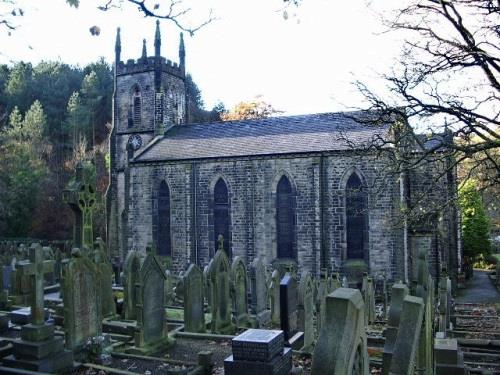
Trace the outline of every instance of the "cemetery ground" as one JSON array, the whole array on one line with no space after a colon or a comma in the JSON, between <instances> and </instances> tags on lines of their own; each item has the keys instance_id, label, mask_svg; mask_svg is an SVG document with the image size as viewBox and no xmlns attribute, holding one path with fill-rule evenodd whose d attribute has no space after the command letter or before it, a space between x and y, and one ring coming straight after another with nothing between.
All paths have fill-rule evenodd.
<instances>
[{"instance_id":1,"label":"cemetery ground","mask_svg":"<svg viewBox=\"0 0 500 375\"><path fill-rule=\"evenodd\" d=\"M390 285L383 277L370 277L367 273L347 278L335 273L324 273L317 279L307 272L301 273L289 264L266 265L257 257L248 268L239 256L230 261L221 248L204 270L192 263L183 273L174 276L150 247L143 253L131 251L124 262L111 263L106 255L104 242L98 239L93 243L74 249L0 242L3 265L0 323L0 374L226 374L313 374L495 374L500 373L500 294L496 288L500 284L495 275L474 270L474 277L453 297L451 281L444 271L436 281L429 273L426 252L420 252L414 280L408 285L398 282Z\"/></svg>"}]
</instances>

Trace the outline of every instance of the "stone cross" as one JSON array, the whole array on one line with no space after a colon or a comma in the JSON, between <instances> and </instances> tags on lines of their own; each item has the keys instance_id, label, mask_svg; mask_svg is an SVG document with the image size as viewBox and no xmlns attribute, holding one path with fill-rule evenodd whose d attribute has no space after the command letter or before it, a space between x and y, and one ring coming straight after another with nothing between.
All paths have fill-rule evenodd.
<instances>
[{"instance_id":1,"label":"stone cross","mask_svg":"<svg viewBox=\"0 0 500 375\"><path fill-rule=\"evenodd\" d=\"M224 250L224 238L222 234L219 234L218 237L218 241L217 239L218 245L218 250Z\"/></svg>"},{"instance_id":2,"label":"stone cross","mask_svg":"<svg viewBox=\"0 0 500 375\"><path fill-rule=\"evenodd\" d=\"M31 262L19 265L22 274L30 277L31 285L32 283L33 293L31 297L31 317L33 325L43 325L45 321L44 310L44 274L53 272L55 262L52 260L43 261L43 247L39 244L32 244L29 250L29 258Z\"/></svg>"},{"instance_id":3,"label":"stone cross","mask_svg":"<svg viewBox=\"0 0 500 375\"><path fill-rule=\"evenodd\" d=\"M81 247L85 246L89 249L92 249L93 239L92 216L96 201L95 184L92 177L92 170L93 166L89 163L83 164L79 163L76 169L76 174L75 179L70 182L63 192L63 199L65 203L69 204L75 215L74 242L74 247Z\"/></svg>"}]
</instances>

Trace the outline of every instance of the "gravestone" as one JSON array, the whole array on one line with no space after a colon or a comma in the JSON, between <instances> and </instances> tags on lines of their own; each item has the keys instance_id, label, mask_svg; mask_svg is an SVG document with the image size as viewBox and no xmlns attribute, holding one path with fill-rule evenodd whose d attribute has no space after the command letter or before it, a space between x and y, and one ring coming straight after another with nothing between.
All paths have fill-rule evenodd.
<instances>
[{"instance_id":1,"label":"gravestone","mask_svg":"<svg viewBox=\"0 0 500 375\"><path fill-rule=\"evenodd\" d=\"M277 330L249 329L232 340L232 355L224 360L224 373L227 375L289 375L292 367L292 352L291 348L284 348L284 336L282 331Z\"/></svg>"},{"instance_id":2,"label":"gravestone","mask_svg":"<svg viewBox=\"0 0 500 375\"><path fill-rule=\"evenodd\" d=\"M294 276L287 272L280 282L280 321L281 329L284 331L285 345L290 346L297 350L303 347L303 332L298 332L298 297L297 282Z\"/></svg>"},{"instance_id":3,"label":"gravestone","mask_svg":"<svg viewBox=\"0 0 500 375\"><path fill-rule=\"evenodd\" d=\"M54 336L54 324L45 322L44 299L44 276L53 266L53 261L43 261L43 248L38 244L33 244L30 248L29 255L30 259L29 263L24 263L21 270L29 279L29 283L31 287L30 303L31 311L31 323L24 325L21 329L21 340L13 340L13 355L5 357L2 361L5 366L19 368L32 371L45 372L58 372L61 370L71 368L73 363L73 357L71 352L63 350L63 338Z\"/></svg>"},{"instance_id":4,"label":"gravestone","mask_svg":"<svg viewBox=\"0 0 500 375\"><path fill-rule=\"evenodd\" d=\"M248 306L247 295L248 297L247 274L245 263L242 258L237 255L232 262L231 271L231 279L233 306L233 314L234 314L237 327L245 327L249 325Z\"/></svg>"},{"instance_id":5,"label":"gravestone","mask_svg":"<svg viewBox=\"0 0 500 375\"><path fill-rule=\"evenodd\" d=\"M250 266L250 270L249 274L250 278L251 302L252 313L256 315L259 326L264 326L268 324L271 318L271 314L267 307L268 296L266 268L261 257L259 257L254 259Z\"/></svg>"},{"instance_id":6,"label":"gravestone","mask_svg":"<svg viewBox=\"0 0 500 375\"><path fill-rule=\"evenodd\" d=\"M409 291L407 286L400 282L394 284L392 288L390 309L389 310L387 326L385 334L386 338L383 350L383 358L382 375L388 375L392 359L400 321L404 298L408 295Z\"/></svg>"},{"instance_id":7,"label":"gravestone","mask_svg":"<svg viewBox=\"0 0 500 375\"><path fill-rule=\"evenodd\" d=\"M121 275L122 271L122 267L123 265L121 260L120 257L116 256L113 259L112 265L113 269L114 277L114 281L115 285L117 285L121 286L122 284Z\"/></svg>"},{"instance_id":8,"label":"gravestone","mask_svg":"<svg viewBox=\"0 0 500 375\"><path fill-rule=\"evenodd\" d=\"M93 259L96 266L99 287L98 290L100 294L102 313L103 318L112 317L116 315L116 306L114 301L112 285L113 275L112 266L108 259L106 252L106 246L103 240L98 237L94 243L94 250Z\"/></svg>"},{"instance_id":9,"label":"gravestone","mask_svg":"<svg viewBox=\"0 0 500 375\"><path fill-rule=\"evenodd\" d=\"M443 333L446 338L450 329L451 331L450 324L451 300L451 288L447 287L452 285L450 281L449 283L449 278L447 274L446 269L443 269L440 276L438 293L439 301L438 311L439 313L438 326L438 330Z\"/></svg>"},{"instance_id":10,"label":"gravestone","mask_svg":"<svg viewBox=\"0 0 500 375\"><path fill-rule=\"evenodd\" d=\"M278 270L273 270L269 287L269 291L271 311L271 321L273 325L280 325L280 282L281 278Z\"/></svg>"},{"instance_id":11,"label":"gravestone","mask_svg":"<svg viewBox=\"0 0 500 375\"><path fill-rule=\"evenodd\" d=\"M92 338L100 336L102 331L102 312L100 294L98 291L99 285L98 272L94 263L87 257L81 253L79 249L73 249L72 256L63 267L63 276L62 285L63 289L64 317L64 328L66 340L66 347L74 352L78 352L82 350L87 341Z\"/></svg>"},{"instance_id":12,"label":"gravestone","mask_svg":"<svg viewBox=\"0 0 500 375\"><path fill-rule=\"evenodd\" d=\"M358 289L339 288L326 297L326 318L313 353L311 375L369 375L369 362L367 350L367 340L364 321L364 302L361 294Z\"/></svg>"},{"instance_id":13,"label":"gravestone","mask_svg":"<svg viewBox=\"0 0 500 375\"><path fill-rule=\"evenodd\" d=\"M313 319L314 321L314 282L310 273L306 271L302 276L299 284L298 297L298 330L304 333L304 344L302 350L306 352L311 352L315 337Z\"/></svg>"},{"instance_id":14,"label":"gravestone","mask_svg":"<svg viewBox=\"0 0 500 375\"><path fill-rule=\"evenodd\" d=\"M94 208L96 201L95 172L95 168L91 162L79 162L76 168L75 177L71 179L67 186L63 191L63 201L68 204L74 213L75 219L73 234L73 243L76 248L84 248L91 249L93 244L93 232L92 219Z\"/></svg>"},{"instance_id":15,"label":"gravestone","mask_svg":"<svg viewBox=\"0 0 500 375\"><path fill-rule=\"evenodd\" d=\"M204 292L204 285L203 274L198 266L192 263L182 278L184 295L184 330L188 332L205 332L204 300L203 298Z\"/></svg>"},{"instance_id":16,"label":"gravestone","mask_svg":"<svg viewBox=\"0 0 500 375\"><path fill-rule=\"evenodd\" d=\"M11 290L11 280L13 268L11 264L7 265L4 265L2 268L2 276L3 288L6 290Z\"/></svg>"},{"instance_id":17,"label":"gravestone","mask_svg":"<svg viewBox=\"0 0 500 375\"><path fill-rule=\"evenodd\" d=\"M175 295L173 285L173 277L169 269L165 270L165 281L164 285L165 297L165 306L170 306L174 303Z\"/></svg>"},{"instance_id":18,"label":"gravestone","mask_svg":"<svg viewBox=\"0 0 500 375\"><path fill-rule=\"evenodd\" d=\"M124 293L123 311L124 319L129 320L135 320L137 317L136 311L137 299L137 290L136 286L139 281L139 272L141 265L141 259L140 255L137 251L131 250L127 255L125 262L122 281L123 281Z\"/></svg>"},{"instance_id":19,"label":"gravestone","mask_svg":"<svg viewBox=\"0 0 500 375\"><path fill-rule=\"evenodd\" d=\"M433 352L432 348L434 336L433 330L434 322L434 291L433 280L429 272L428 263L427 249L423 248L419 250L417 265L417 281L416 296L422 298L424 305L424 309L422 326L422 330L420 336L417 360L417 372L424 373L431 373L433 370Z\"/></svg>"},{"instance_id":20,"label":"gravestone","mask_svg":"<svg viewBox=\"0 0 500 375\"><path fill-rule=\"evenodd\" d=\"M420 334L423 320L424 304L422 298L408 295L404 298L397 337L395 342L393 355L391 361L389 374L394 375L409 375L413 374L419 345Z\"/></svg>"},{"instance_id":21,"label":"gravestone","mask_svg":"<svg viewBox=\"0 0 500 375\"><path fill-rule=\"evenodd\" d=\"M387 285L385 272L383 275L379 275L376 280L375 283L375 298L376 302L381 302L383 306L382 317L382 319L387 319L388 313L388 300Z\"/></svg>"},{"instance_id":22,"label":"gravestone","mask_svg":"<svg viewBox=\"0 0 500 375\"><path fill-rule=\"evenodd\" d=\"M230 279L230 272L229 261L225 251L223 249L219 249L209 264L207 271L207 279L209 287L210 298L211 324L211 331L214 333L229 333L233 332L234 328L231 322L231 303L229 279Z\"/></svg>"},{"instance_id":23,"label":"gravestone","mask_svg":"<svg viewBox=\"0 0 500 375\"><path fill-rule=\"evenodd\" d=\"M213 260L210 260L209 264L204 267L203 271L204 291L207 301L207 311L211 313L211 307L213 303L211 297L211 290L210 285L208 272L210 264Z\"/></svg>"},{"instance_id":24,"label":"gravestone","mask_svg":"<svg viewBox=\"0 0 500 375\"><path fill-rule=\"evenodd\" d=\"M159 349L164 348L172 343L168 336L168 331L165 313L164 290L165 271L162 266L159 260L155 255L151 247L148 247L146 256L141 265L136 286L137 290L136 302L137 318L137 325L134 337L136 346L129 351L135 353L147 354L158 351Z\"/></svg>"},{"instance_id":25,"label":"gravestone","mask_svg":"<svg viewBox=\"0 0 500 375\"><path fill-rule=\"evenodd\" d=\"M362 282L362 288L361 288L365 304L365 324L367 325L372 324L375 320L376 316L375 315L375 293L372 278L366 274L364 274Z\"/></svg>"}]
</instances>

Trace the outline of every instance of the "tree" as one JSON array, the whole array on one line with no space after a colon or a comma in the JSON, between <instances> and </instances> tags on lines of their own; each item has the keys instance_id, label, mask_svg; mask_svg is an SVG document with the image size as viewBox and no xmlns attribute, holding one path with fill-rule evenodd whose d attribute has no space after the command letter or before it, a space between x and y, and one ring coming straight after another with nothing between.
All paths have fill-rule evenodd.
<instances>
[{"instance_id":1,"label":"tree","mask_svg":"<svg viewBox=\"0 0 500 375\"><path fill-rule=\"evenodd\" d=\"M247 102L241 102L235 105L230 111L226 111L221 113L221 119L224 121L242 120L249 119L265 118L281 112L281 111L276 109L270 104L266 102L259 96Z\"/></svg>"},{"instance_id":2,"label":"tree","mask_svg":"<svg viewBox=\"0 0 500 375\"><path fill-rule=\"evenodd\" d=\"M481 197L478 191L476 181L471 178L462 184L459 189L459 203L461 210L462 226L464 254L475 259L481 254L484 256L489 254L491 250L490 233L490 223L485 211Z\"/></svg>"}]
</instances>

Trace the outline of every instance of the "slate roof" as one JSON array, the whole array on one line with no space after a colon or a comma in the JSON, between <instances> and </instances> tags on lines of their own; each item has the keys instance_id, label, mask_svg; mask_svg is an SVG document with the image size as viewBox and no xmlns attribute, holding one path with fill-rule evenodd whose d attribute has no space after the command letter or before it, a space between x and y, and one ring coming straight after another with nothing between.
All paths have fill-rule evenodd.
<instances>
[{"instance_id":1,"label":"slate roof","mask_svg":"<svg viewBox=\"0 0 500 375\"><path fill-rule=\"evenodd\" d=\"M354 119L362 115L358 112L341 112L294 116L284 116L247 120L185 125L176 126L169 130L161 139L157 140L148 146L134 158L135 162L193 159L281 154L289 154L352 149L342 137L346 137L355 144L359 145L368 143L380 135L387 134L389 124L379 127L363 125Z\"/></svg>"}]
</instances>

